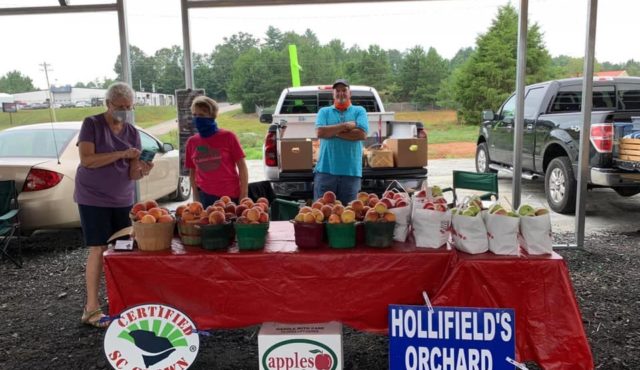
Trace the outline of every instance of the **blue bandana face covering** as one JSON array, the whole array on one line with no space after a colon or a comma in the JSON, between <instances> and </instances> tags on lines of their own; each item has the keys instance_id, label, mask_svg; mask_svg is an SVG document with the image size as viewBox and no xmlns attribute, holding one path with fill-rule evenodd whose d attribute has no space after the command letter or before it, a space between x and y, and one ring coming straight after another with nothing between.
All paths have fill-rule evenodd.
<instances>
[{"instance_id":1,"label":"blue bandana face covering","mask_svg":"<svg viewBox=\"0 0 640 370\"><path fill-rule=\"evenodd\" d=\"M205 138L214 135L218 130L216 121L212 118L208 117L193 117L193 123L196 127L197 130L201 136Z\"/></svg>"}]
</instances>

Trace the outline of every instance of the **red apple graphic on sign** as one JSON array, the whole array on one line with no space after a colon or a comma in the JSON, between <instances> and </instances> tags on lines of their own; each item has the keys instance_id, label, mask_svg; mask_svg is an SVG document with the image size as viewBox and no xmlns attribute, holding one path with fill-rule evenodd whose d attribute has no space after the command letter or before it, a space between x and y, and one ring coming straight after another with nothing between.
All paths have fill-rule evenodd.
<instances>
[{"instance_id":1,"label":"red apple graphic on sign","mask_svg":"<svg viewBox=\"0 0 640 370\"><path fill-rule=\"evenodd\" d=\"M315 357L315 365L317 370L327 370L331 369L332 361L332 359L329 354L324 353L321 351L317 350L313 350L309 352L316 353L318 354Z\"/></svg>"}]
</instances>

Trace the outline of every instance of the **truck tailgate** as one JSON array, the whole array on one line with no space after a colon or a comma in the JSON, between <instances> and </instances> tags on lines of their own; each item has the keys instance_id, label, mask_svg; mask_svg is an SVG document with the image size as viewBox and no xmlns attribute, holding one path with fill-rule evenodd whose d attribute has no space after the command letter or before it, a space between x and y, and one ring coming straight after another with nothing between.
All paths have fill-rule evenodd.
<instances>
[{"instance_id":1,"label":"truck tailgate","mask_svg":"<svg viewBox=\"0 0 640 370\"><path fill-rule=\"evenodd\" d=\"M363 168L363 179L378 179L382 180L405 179L409 179L426 178L428 173L427 168L401 168L379 169ZM277 182L282 181L286 182L295 181L311 181L313 178L313 173L306 171L304 172L281 172L278 180L273 180L273 182Z\"/></svg>"}]
</instances>

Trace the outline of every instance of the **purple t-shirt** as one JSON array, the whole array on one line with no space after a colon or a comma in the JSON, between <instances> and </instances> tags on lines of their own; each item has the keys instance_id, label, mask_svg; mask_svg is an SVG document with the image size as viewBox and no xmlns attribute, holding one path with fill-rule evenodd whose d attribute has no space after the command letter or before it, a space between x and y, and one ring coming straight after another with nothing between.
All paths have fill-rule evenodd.
<instances>
[{"instance_id":1,"label":"purple t-shirt","mask_svg":"<svg viewBox=\"0 0 640 370\"><path fill-rule=\"evenodd\" d=\"M103 207L124 207L131 206L135 199L135 182L129 178L129 159L120 159L112 163L98 168L89 168L79 165L77 171L75 181L74 201L79 204L84 205ZM105 153L125 150L133 147L141 149L141 143L139 133L135 127L125 122L121 133L115 134L109 127L104 114L99 114L84 119L79 135L78 142L92 142L95 146L95 153Z\"/></svg>"}]
</instances>

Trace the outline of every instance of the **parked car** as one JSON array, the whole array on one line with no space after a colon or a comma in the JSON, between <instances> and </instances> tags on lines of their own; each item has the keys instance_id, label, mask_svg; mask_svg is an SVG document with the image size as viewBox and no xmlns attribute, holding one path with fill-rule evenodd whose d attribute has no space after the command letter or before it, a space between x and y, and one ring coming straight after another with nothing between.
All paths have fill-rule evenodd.
<instances>
[{"instance_id":1,"label":"parked car","mask_svg":"<svg viewBox=\"0 0 640 370\"><path fill-rule=\"evenodd\" d=\"M78 150L76 145L82 122L59 122L54 124L46 123L14 127L0 132L0 179L14 179L19 192L18 201L21 210L19 214L22 230L26 232L41 229L75 228L80 226L78 209L73 200L76 170L80 162ZM180 176L179 153L171 144L163 143L139 127L143 149L155 151L154 168L149 175L139 181L139 199L157 199L167 196L175 200L184 200L189 198L191 191L188 176Z\"/></svg>"},{"instance_id":2,"label":"parked car","mask_svg":"<svg viewBox=\"0 0 640 370\"><path fill-rule=\"evenodd\" d=\"M80 100L75 102L75 107L91 107L91 103L83 100Z\"/></svg>"},{"instance_id":3,"label":"parked car","mask_svg":"<svg viewBox=\"0 0 640 370\"><path fill-rule=\"evenodd\" d=\"M76 107L76 104L73 102L65 102L63 103L62 104L62 108L72 108Z\"/></svg>"}]
</instances>

